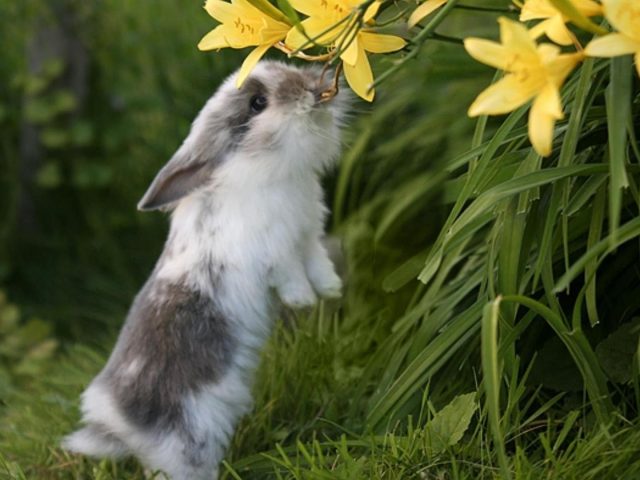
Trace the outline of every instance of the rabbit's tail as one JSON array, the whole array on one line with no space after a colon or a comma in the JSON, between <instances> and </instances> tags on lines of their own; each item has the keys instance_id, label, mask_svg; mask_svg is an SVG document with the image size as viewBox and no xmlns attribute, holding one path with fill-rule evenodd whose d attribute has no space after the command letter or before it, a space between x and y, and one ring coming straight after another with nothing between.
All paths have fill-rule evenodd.
<instances>
[{"instance_id":1,"label":"rabbit's tail","mask_svg":"<svg viewBox=\"0 0 640 480\"><path fill-rule=\"evenodd\" d=\"M114 458L121 457L130 452L127 445L114 435L101 426L94 424L90 424L85 427L65 437L62 442L62 447L66 450L94 457L110 457Z\"/></svg>"}]
</instances>

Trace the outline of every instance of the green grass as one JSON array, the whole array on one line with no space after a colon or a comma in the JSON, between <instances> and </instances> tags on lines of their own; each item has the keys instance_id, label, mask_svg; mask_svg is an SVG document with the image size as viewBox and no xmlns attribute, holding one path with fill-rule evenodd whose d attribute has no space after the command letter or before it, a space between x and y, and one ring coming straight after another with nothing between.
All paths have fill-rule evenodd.
<instances>
[{"instance_id":1,"label":"green grass","mask_svg":"<svg viewBox=\"0 0 640 480\"><path fill-rule=\"evenodd\" d=\"M499 455L488 426L491 413L481 405L482 393L475 390L455 398L450 404L433 405L430 385L425 386L417 414L390 425L381 434L370 431L363 424L366 399L357 395L367 354L353 352L353 342L365 346L372 333L363 328L350 332L345 330L339 315L317 312L290 325L280 324L265 352L256 387L256 408L239 426L226 465L228 478L364 479L369 478L399 479L406 478L501 478ZM13 396L2 422L0 478L21 478L57 478L143 479L142 469L134 462L92 461L64 453L57 446L60 436L74 428L78 417L76 397L86 383L103 365L107 350L99 352L77 345L61 355L47 374ZM587 405L574 398L575 410L558 409L562 395L550 398L543 404L543 393L527 399L513 398L525 392L521 384L510 388L510 402L541 403L517 420L501 417L505 435L506 467L516 478L573 478L577 479L634 478L640 474L640 430L636 424L618 418L608 430L596 426Z\"/></svg>"}]
</instances>

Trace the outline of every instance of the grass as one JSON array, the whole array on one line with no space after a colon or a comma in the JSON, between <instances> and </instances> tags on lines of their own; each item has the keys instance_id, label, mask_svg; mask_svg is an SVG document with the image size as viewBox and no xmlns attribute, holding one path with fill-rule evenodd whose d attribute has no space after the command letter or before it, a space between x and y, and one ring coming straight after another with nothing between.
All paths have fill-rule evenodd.
<instances>
[{"instance_id":1,"label":"grass","mask_svg":"<svg viewBox=\"0 0 640 480\"><path fill-rule=\"evenodd\" d=\"M460 478L573 479L640 478L640 390L638 352L640 307L639 188L640 85L627 60L586 60L562 89L566 118L557 124L553 155L541 159L527 141L526 106L502 118L470 120L464 113L472 100L491 80L491 71L470 60L458 45L427 40L400 66L383 57L375 66L382 82L374 109L357 104L339 169L326 182L332 213L330 229L343 240L348 267L345 297L339 306L321 304L313 313L281 319L265 351L255 386L255 409L239 426L225 463L224 478L351 479ZM94 146L100 160L120 172L107 190L70 190L73 202L56 203L64 193L42 193L53 233L32 239L13 238L11 228L2 230L13 242L2 250L12 253L6 290L23 311L0 305L0 477L47 479L142 479L144 473L135 461L95 461L67 455L57 447L60 436L76 427L78 394L104 363L131 298L160 249L165 227L161 218L126 214L153 170L169 156L210 87L203 70L217 78L238 62L232 55L217 63L202 58L189 62L194 40L184 35L211 27L199 17L164 16L149 20L140 5L107 2L94 39L101 96L120 91L133 106L122 116L97 110L105 118L118 118L105 131L103 140L117 139L114 149ZM495 13L452 8L436 18L441 35L495 35ZM131 51L136 60L111 69ZM159 49L134 48L141 40Z\"/></svg>"},{"instance_id":2,"label":"grass","mask_svg":"<svg viewBox=\"0 0 640 480\"><path fill-rule=\"evenodd\" d=\"M296 319L295 325L280 324L265 352L256 387L256 408L239 426L226 462L226 478L364 479L369 478L399 479L406 478L501 478L499 455L488 426L491 413L481 405L481 390L459 395L444 405L433 405L430 385L422 392L421 407L417 413L389 426L380 434L369 430L363 424L366 399L356 396L367 355L354 353L352 345L372 336L362 328L347 333L338 314L316 312L307 318ZM143 472L135 462L92 461L67 455L56 446L60 436L72 429L78 419L76 398L88 379L100 369L106 357L106 348L97 353L92 349L78 345L66 352L47 373L28 388L12 395L11 408L2 421L0 478L57 478L143 479ZM594 425L594 418L587 405L576 401L575 408L561 413L562 395L552 397L543 404L544 395L540 392L529 404L540 403L540 407L521 410L518 423L504 415L501 419L505 434L505 467L515 478L574 478L578 479L635 478L640 472L640 430L636 424L618 418L608 431ZM512 407L523 400L513 397L525 392L522 384L511 389L509 401Z\"/></svg>"}]
</instances>

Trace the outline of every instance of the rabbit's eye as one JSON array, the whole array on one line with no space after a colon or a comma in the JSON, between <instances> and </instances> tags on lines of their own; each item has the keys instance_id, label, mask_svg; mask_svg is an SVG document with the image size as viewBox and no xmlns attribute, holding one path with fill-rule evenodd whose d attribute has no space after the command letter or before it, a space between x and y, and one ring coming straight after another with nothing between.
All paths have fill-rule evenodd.
<instances>
[{"instance_id":1,"label":"rabbit's eye","mask_svg":"<svg viewBox=\"0 0 640 480\"><path fill-rule=\"evenodd\" d=\"M259 113L264 110L268 106L268 102L267 98L263 95L253 95L250 100L250 108L253 113Z\"/></svg>"}]
</instances>

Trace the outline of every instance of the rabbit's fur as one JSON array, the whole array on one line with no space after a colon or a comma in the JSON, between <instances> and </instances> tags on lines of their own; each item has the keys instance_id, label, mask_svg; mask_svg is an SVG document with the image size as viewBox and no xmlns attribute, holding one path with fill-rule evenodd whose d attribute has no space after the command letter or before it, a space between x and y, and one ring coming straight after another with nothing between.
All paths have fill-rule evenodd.
<instances>
[{"instance_id":1,"label":"rabbit's fur","mask_svg":"<svg viewBox=\"0 0 640 480\"><path fill-rule=\"evenodd\" d=\"M82 395L82 410L85 427L65 438L63 445L69 450L93 456L136 455L147 468L165 471L172 479L214 479L239 417L251 407L251 379L263 344L270 331L276 294L284 304L296 308L314 305L318 297L339 297L342 286L322 242L326 210L318 176L338 158L341 130L345 101L342 93L329 102L320 102L320 93L330 87L318 70L265 61L259 63L240 90L234 86L237 73L228 78L195 119L190 134L169 163L162 169L139 204L139 209L173 209L169 237L154 271L134 301L109 361ZM257 95L268 101L265 110L257 111Z\"/></svg>"}]
</instances>

